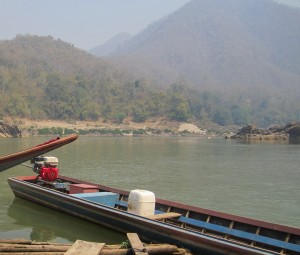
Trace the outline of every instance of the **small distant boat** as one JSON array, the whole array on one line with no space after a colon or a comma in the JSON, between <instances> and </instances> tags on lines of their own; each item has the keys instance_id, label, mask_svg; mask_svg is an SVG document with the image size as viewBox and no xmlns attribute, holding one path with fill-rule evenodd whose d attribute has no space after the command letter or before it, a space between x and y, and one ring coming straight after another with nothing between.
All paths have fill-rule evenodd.
<instances>
[{"instance_id":1,"label":"small distant boat","mask_svg":"<svg viewBox=\"0 0 300 255\"><path fill-rule=\"evenodd\" d=\"M229 214L156 198L152 191L139 190L125 191L64 176L58 175L58 160L53 157L41 156L32 160L34 171L39 174L35 176L24 176L9 178L8 182L15 196L107 227L123 232L135 232L146 241L172 244L189 249L196 254L265 254L280 254L291 255L300 254L300 229Z\"/></svg>"}]
</instances>

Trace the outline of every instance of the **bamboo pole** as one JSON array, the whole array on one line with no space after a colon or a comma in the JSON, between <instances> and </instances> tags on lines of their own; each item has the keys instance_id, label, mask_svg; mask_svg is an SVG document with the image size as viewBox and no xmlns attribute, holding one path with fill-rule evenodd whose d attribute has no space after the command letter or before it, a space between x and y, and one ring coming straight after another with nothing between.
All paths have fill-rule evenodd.
<instances>
[{"instance_id":1,"label":"bamboo pole","mask_svg":"<svg viewBox=\"0 0 300 255\"><path fill-rule=\"evenodd\" d=\"M24 255L34 254L37 255L62 255L73 245L69 244L58 244L43 242L38 242L26 240L0 240L0 255L9 255L7 254ZM180 254L191 255L187 250L177 248L177 246L166 244L146 244L144 247L147 252L151 255L162 254L169 255L174 254L178 255ZM133 254L132 249L120 248L123 247L119 244L115 245L105 245L103 249L100 254L103 255L129 255Z\"/></svg>"},{"instance_id":2,"label":"bamboo pole","mask_svg":"<svg viewBox=\"0 0 300 255\"><path fill-rule=\"evenodd\" d=\"M161 244L157 245L150 245L145 247L146 251L150 254L152 255L161 254L172 254L178 251L178 250L177 246L166 244Z\"/></svg>"},{"instance_id":3,"label":"bamboo pole","mask_svg":"<svg viewBox=\"0 0 300 255\"><path fill-rule=\"evenodd\" d=\"M3 252L5 253L0 252L0 255L7 255L11 254L16 255L63 255L66 253L64 252L36 252L32 253L26 252L17 252L11 253Z\"/></svg>"},{"instance_id":4,"label":"bamboo pole","mask_svg":"<svg viewBox=\"0 0 300 255\"><path fill-rule=\"evenodd\" d=\"M0 239L0 246L4 244L20 244L37 245L48 245L65 246L71 246L72 244L53 243L45 242L38 242L29 240L21 239L14 239L6 240Z\"/></svg>"},{"instance_id":5,"label":"bamboo pole","mask_svg":"<svg viewBox=\"0 0 300 255\"><path fill-rule=\"evenodd\" d=\"M177 246L165 244L152 244L148 245L145 245L145 250L151 255L155 255L162 254L166 255L177 254L184 254L183 251L187 252L186 251L185 249L178 249ZM133 254L131 249L123 249L114 247L112 248L105 246L103 250L102 250L100 254L103 255L118 255L118 254L122 255L126 255Z\"/></svg>"},{"instance_id":6,"label":"bamboo pole","mask_svg":"<svg viewBox=\"0 0 300 255\"><path fill-rule=\"evenodd\" d=\"M20 245L15 245L17 246L5 247L0 247L0 252L65 252L70 248L68 247L61 246L45 245L32 245L28 246Z\"/></svg>"}]
</instances>

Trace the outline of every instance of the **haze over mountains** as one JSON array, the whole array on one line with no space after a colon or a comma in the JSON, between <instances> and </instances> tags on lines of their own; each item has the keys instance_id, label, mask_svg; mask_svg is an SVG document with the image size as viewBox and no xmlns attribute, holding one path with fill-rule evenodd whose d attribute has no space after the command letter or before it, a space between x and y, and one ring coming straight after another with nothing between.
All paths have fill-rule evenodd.
<instances>
[{"instance_id":1,"label":"haze over mountains","mask_svg":"<svg viewBox=\"0 0 300 255\"><path fill-rule=\"evenodd\" d=\"M243 87L285 88L298 86L300 79L300 9L287 6L268 0L194 0L172 14L154 23L122 45L118 46L110 58L115 65L128 69L139 77L145 76L162 83L168 84L179 80L183 80L190 85L197 88L215 88L229 89Z\"/></svg>"},{"instance_id":2,"label":"haze over mountains","mask_svg":"<svg viewBox=\"0 0 300 255\"><path fill-rule=\"evenodd\" d=\"M140 123L152 118L157 118L180 121L213 122L222 125L242 125L254 123L260 126L266 126L300 120L300 8L295 8L280 4L270 0L193 0L177 11L152 24L134 37L127 34L118 35L102 47L95 47L92 52L107 56L98 58L59 39L55 39L51 36L18 35L12 40L0 41L0 119L6 116L39 119L94 120L102 119L121 123L126 118Z\"/></svg>"}]
</instances>

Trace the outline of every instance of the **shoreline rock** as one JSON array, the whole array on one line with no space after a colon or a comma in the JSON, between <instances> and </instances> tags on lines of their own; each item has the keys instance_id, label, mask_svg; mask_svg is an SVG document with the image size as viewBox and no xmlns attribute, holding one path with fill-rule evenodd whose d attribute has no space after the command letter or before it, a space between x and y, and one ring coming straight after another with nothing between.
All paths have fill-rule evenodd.
<instances>
[{"instance_id":1,"label":"shoreline rock","mask_svg":"<svg viewBox=\"0 0 300 255\"><path fill-rule=\"evenodd\" d=\"M290 123L284 126L275 126L268 129L262 129L258 128L254 125L248 125L243 127L235 134L231 136L224 138L231 139L253 140L286 140L291 140L289 139L293 138L297 139L300 138L300 122L296 122L294 123Z\"/></svg>"},{"instance_id":2,"label":"shoreline rock","mask_svg":"<svg viewBox=\"0 0 300 255\"><path fill-rule=\"evenodd\" d=\"M16 138L20 138L22 137L22 133L18 126L13 124L9 124L1 120L0 121L0 138L9 138L11 137Z\"/></svg>"}]
</instances>

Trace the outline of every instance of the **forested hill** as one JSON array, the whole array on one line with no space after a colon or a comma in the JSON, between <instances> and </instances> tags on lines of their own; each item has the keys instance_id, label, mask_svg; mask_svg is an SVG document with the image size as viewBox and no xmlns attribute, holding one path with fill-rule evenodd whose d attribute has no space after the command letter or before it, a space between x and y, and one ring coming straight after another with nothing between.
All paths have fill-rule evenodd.
<instances>
[{"instance_id":1,"label":"forested hill","mask_svg":"<svg viewBox=\"0 0 300 255\"><path fill-rule=\"evenodd\" d=\"M252 88L263 87L268 89L289 88L300 84L300 8L291 7L267 0L193 0L179 10L156 22L134 37L114 54L116 64L122 64L130 67L133 73L139 73L160 81L165 81L167 85L175 80L182 79L198 89L209 88L213 87L219 90L232 90L238 88Z\"/></svg>"},{"instance_id":2,"label":"forested hill","mask_svg":"<svg viewBox=\"0 0 300 255\"><path fill-rule=\"evenodd\" d=\"M121 123L126 117L141 123L149 118L163 118L180 121L186 121L190 119L197 119L195 113L199 114L199 109L193 112L189 97L194 94L183 85L172 85L169 90L152 89L152 85L144 79L133 80L128 73L123 73L104 61L76 48L72 45L50 36L45 37L30 35L18 35L15 39L0 42L0 119L7 116L28 118L41 120L46 119L81 120L96 120L100 119ZM214 111L210 110L207 114L207 117ZM204 119L209 120L210 116Z\"/></svg>"},{"instance_id":3,"label":"forested hill","mask_svg":"<svg viewBox=\"0 0 300 255\"><path fill-rule=\"evenodd\" d=\"M1 71L7 70L11 72L18 71L15 75L29 75L29 79L40 77L40 78L44 78L45 74L55 73L62 77L68 77L84 75L94 79L98 78L102 75L96 77L98 72L102 73L106 75L110 74L113 78L119 78L113 72L114 68L106 62L89 54L82 50L76 48L71 44L65 42L59 39L55 39L50 36L47 37L31 35L19 35L11 40L0 41L0 57ZM110 69L109 71L105 72L106 69ZM20 68L22 71L20 74Z\"/></svg>"},{"instance_id":4,"label":"forested hill","mask_svg":"<svg viewBox=\"0 0 300 255\"><path fill-rule=\"evenodd\" d=\"M96 119L106 113L107 116L117 108L122 107L118 97L122 97L122 92L123 88L128 82L127 75L121 73L107 63L93 56L82 50L76 48L70 44L60 40L56 40L50 36L44 37L27 35L23 36L19 35L14 40L0 41L0 118L7 115L40 119L48 118L59 119ZM118 104L114 105L115 100Z\"/></svg>"},{"instance_id":5,"label":"forested hill","mask_svg":"<svg viewBox=\"0 0 300 255\"><path fill-rule=\"evenodd\" d=\"M166 89L159 89L146 78L140 75L138 79L133 79L134 73L121 72L106 62L76 48L70 44L53 38L26 35L20 36L8 41L0 41L0 120L7 116L28 118L41 120L48 119L79 120L96 120L100 119L121 123L126 117L137 122L142 122L152 118L162 118L166 120L203 122L210 121L223 125L255 123L259 126L284 123L294 120L299 120L300 105L299 94L295 91L288 91L292 96L271 93L263 90L250 90L245 94L240 91L233 91L228 95L212 90L199 91L191 88L182 81L168 84ZM161 87L166 87L166 83L161 82Z\"/></svg>"}]
</instances>

